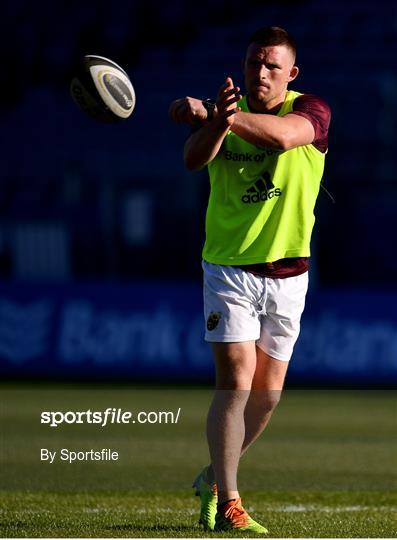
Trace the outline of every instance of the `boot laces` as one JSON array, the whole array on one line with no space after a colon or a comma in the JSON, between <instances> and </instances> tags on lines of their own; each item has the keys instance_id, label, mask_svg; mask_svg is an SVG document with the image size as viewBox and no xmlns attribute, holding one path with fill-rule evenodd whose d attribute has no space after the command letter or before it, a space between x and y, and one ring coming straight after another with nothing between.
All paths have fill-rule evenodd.
<instances>
[{"instance_id":1,"label":"boot laces","mask_svg":"<svg viewBox=\"0 0 397 540\"><path fill-rule=\"evenodd\" d=\"M228 521L232 523L234 527L241 527L247 525L248 515L244 508L241 505L241 499L237 499L234 503L230 504L224 514L224 516Z\"/></svg>"}]
</instances>

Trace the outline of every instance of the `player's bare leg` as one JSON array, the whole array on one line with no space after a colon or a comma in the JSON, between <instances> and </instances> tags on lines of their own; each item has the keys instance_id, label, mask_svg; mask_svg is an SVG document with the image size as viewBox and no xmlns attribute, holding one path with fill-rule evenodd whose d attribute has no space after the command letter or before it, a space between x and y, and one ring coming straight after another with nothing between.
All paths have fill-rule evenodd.
<instances>
[{"instance_id":1,"label":"player's bare leg","mask_svg":"<svg viewBox=\"0 0 397 540\"><path fill-rule=\"evenodd\" d=\"M246 405L244 414L245 426L245 438L242 447L241 454L243 454L248 448L261 434L268 423L280 399L283 386L289 362L278 360L270 356L258 347L256 347L256 368L252 383L250 395Z\"/></svg>"},{"instance_id":2,"label":"player's bare leg","mask_svg":"<svg viewBox=\"0 0 397 540\"><path fill-rule=\"evenodd\" d=\"M207 417L207 435L212 465L218 488L218 503L239 498L237 486L237 470L242 448L245 438L245 427L244 412L249 396L250 390L257 365L256 347L254 341L238 343L212 343L216 366L216 391Z\"/></svg>"},{"instance_id":3,"label":"player's bare leg","mask_svg":"<svg viewBox=\"0 0 397 540\"><path fill-rule=\"evenodd\" d=\"M273 358L256 346L256 367L252 382L250 394L245 407L244 416L245 435L241 450L241 456L249 447L261 434L268 423L274 410L279 402L285 378L289 363ZM212 464L207 467L207 474L211 483L215 481L215 476Z\"/></svg>"}]
</instances>

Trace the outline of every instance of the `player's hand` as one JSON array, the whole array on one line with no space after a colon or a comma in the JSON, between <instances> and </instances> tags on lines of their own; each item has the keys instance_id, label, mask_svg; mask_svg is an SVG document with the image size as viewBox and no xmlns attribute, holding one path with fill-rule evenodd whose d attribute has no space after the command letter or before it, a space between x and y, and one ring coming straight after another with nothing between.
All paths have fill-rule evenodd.
<instances>
[{"instance_id":1,"label":"player's hand","mask_svg":"<svg viewBox=\"0 0 397 540\"><path fill-rule=\"evenodd\" d=\"M200 122L207 120L207 111L203 105L202 100L188 96L176 100L172 102L169 108L169 116L177 123L187 123L191 125L194 125Z\"/></svg>"},{"instance_id":2,"label":"player's hand","mask_svg":"<svg viewBox=\"0 0 397 540\"><path fill-rule=\"evenodd\" d=\"M234 105L243 97L239 94L240 88L235 86L231 77L227 77L225 83L220 88L218 92L216 103L217 114L216 117L218 121L230 126L234 123L234 115L240 111L240 108Z\"/></svg>"}]
</instances>

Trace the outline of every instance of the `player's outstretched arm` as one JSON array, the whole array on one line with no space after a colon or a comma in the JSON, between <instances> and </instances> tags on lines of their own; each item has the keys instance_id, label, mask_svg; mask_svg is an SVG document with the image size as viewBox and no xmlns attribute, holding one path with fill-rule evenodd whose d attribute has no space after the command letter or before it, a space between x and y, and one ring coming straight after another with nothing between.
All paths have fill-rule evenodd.
<instances>
[{"instance_id":1,"label":"player's outstretched arm","mask_svg":"<svg viewBox=\"0 0 397 540\"><path fill-rule=\"evenodd\" d=\"M239 108L236 108L235 103L242 97L238 94L239 88L235 87L231 78L227 78L226 81L219 90L216 103L217 109L217 113L216 118L204 125L190 136L185 144L184 151L184 159L186 167L191 170L199 170L209 163L218 153L224 139L233 123Z\"/></svg>"},{"instance_id":2,"label":"player's outstretched arm","mask_svg":"<svg viewBox=\"0 0 397 540\"><path fill-rule=\"evenodd\" d=\"M186 97L177 99L172 102L169 108L169 115L174 122L179 123L186 123L190 125L195 126L206 121L208 116L208 113L202 102L202 100L194 97L186 96Z\"/></svg>"},{"instance_id":3,"label":"player's outstretched arm","mask_svg":"<svg viewBox=\"0 0 397 540\"><path fill-rule=\"evenodd\" d=\"M230 129L240 137L248 142L261 147L269 147L281 150L285 150L312 143L315 137L315 131L311 122L306 118L290 113L282 117L270 115L240 112L236 117L234 122Z\"/></svg>"},{"instance_id":4,"label":"player's outstretched arm","mask_svg":"<svg viewBox=\"0 0 397 540\"><path fill-rule=\"evenodd\" d=\"M186 167L190 170L200 170L211 161L212 161L219 151L225 136L229 130L229 126L225 123L221 124L218 120L214 121L204 126L190 136L187 140L184 147L184 162Z\"/></svg>"}]
</instances>

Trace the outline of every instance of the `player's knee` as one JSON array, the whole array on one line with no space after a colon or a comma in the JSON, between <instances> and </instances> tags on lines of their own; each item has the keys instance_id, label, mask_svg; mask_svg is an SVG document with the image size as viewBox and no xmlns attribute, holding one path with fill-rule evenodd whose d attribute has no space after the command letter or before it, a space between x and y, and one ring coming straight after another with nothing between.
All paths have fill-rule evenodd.
<instances>
[{"instance_id":1,"label":"player's knee","mask_svg":"<svg viewBox=\"0 0 397 540\"><path fill-rule=\"evenodd\" d=\"M256 358L252 351L247 351L242 347L237 346L233 347L223 344L227 347L218 347L216 358L216 367L217 387L232 390L245 390L249 391L251 389L256 363Z\"/></svg>"},{"instance_id":2,"label":"player's knee","mask_svg":"<svg viewBox=\"0 0 397 540\"><path fill-rule=\"evenodd\" d=\"M281 394L279 391L269 391L265 392L263 408L265 413L271 413L274 411L278 404L280 400Z\"/></svg>"},{"instance_id":3,"label":"player's knee","mask_svg":"<svg viewBox=\"0 0 397 540\"><path fill-rule=\"evenodd\" d=\"M251 398L252 402L256 404L256 408L259 409L264 416L270 414L274 411L278 404L280 400L281 395L281 391L275 390L268 390L263 389L259 390L251 390Z\"/></svg>"},{"instance_id":4,"label":"player's knee","mask_svg":"<svg viewBox=\"0 0 397 540\"><path fill-rule=\"evenodd\" d=\"M222 371L217 373L217 388L221 389L234 390L244 390L249 392L252 382L252 374L246 370L240 367L236 367L228 371Z\"/></svg>"}]
</instances>

